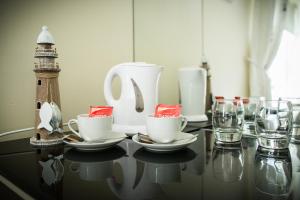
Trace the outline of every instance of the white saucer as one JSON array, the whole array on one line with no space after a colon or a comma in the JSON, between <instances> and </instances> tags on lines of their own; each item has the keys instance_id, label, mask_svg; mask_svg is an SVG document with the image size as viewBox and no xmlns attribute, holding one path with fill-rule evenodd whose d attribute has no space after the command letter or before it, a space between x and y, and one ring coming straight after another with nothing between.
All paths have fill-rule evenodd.
<instances>
[{"instance_id":1,"label":"white saucer","mask_svg":"<svg viewBox=\"0 0 300 200\"><path fill-rule=\"evenodd\" d=\"M204 114L202 115L184 115L184 117L186 117L188 122L195 122L208 121L208 117Z\"/></svg>"},{"instance_id":2,"label":"white saucer","mask_svg":"<svg viewBox=\"0 0 300 200\"><path fill-rule=\"evenodd\" d=\"M131 126L127 125L113 124L112 129L115 132L124 133L128 136L132 136L138 133L146 133L146 127L142 125L140 126Z\"/></svg>"},{"instance_id":3,"label":"white saucer","mask_svg":"<svg viewBox=\"0 0 300 200\"><path fill-rule=\"evenodd\" d=\"M189 133L179 132L177 138L174 142L165 144L156 143L152 144L144 143L139 141L138 136L139 135L134 135L132 138L133 142L134 142L142 146L147 150L153 152L162 153L166 153L176 151L182 149L186 147L197 140L197 137L194 135Z\"/></svg>"},{"instance_id":4,"label":"white saucer","mask_svg":"<svg viewBox=\"0 0 300 200\"><path fill-rule=\"evenodd\" d=\"M66 144L70 146L75 148L80 151L98 151L106 149L112 147L123 140L127 137L124 133L111 132L110 138L102 141L88 142L82 141L84 142L71 142L64 140L62 141Z\"/></svg>"}]
</instances>

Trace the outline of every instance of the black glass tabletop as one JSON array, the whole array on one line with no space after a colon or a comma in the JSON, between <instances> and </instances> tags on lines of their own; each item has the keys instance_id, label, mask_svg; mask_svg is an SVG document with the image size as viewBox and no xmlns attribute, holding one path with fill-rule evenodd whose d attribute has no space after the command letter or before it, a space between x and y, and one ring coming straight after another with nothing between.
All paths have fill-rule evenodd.
<instances>
[{"instance_id":1,"label":"black glass tabletop","mask_svg":"<svg viewBox=\"0 0 300 200\"><path fill-rule=\"evenodd\" d=\"M29 139L24 139L0 143L1 199L22 197L38 199L152 199L201 199L205 200L222 199L300 199L300 149L298 144L290 144L289 150L277 156L269 155L257 148L257 142L255 138L243 138L241 144L226 146L215 145L213 131L190 128L187 131L193 134L198 134L197 140L186 148L181 150L166 154L149 152L128 138L112 148L97 152L81 152L64 145L45 148L33 148L29 143Z\"/></svg>"}]
</instances>

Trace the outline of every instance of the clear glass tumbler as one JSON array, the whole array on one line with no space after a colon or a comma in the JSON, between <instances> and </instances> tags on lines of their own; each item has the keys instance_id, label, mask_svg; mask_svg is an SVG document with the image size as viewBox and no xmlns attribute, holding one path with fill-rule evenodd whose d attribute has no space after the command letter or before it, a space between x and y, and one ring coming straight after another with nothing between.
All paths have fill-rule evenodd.
<instances>
[{"instance_id":1,"label":"clear glass tumbler","mask_svg":"<svg viewBox=\"0 0 300 200\"><path fill-rule=\"evenodd\" d=\"M248 137L256 137L255 130L255 117L257 105L258 105L260 100L265 100L265 98L263 97L250 97L246 98L243 98L244 114L244 121L245 119L243 131L243 136Z\"/></svg>"},{"instance_id":2,"label":"clear glass tumbler","mask_svg":"<svg viewBox=\"0 0 300 200\"><path fill-rule=\"evenodd\" d=\"M292 129L292 105L289 101L275 100L262 100L259 104L256 110L255 125L255 129L257 136L259 145L264 148L275 150L284 149L288 148L289 143Z\"/></svg>"},{"instance_id":3,"label":"clear glass tumbler","mask_svg":"<svg viewBox=\"0 0 300 200\"><path fill-rule=\"evenodd\" d=\"M292 103L293 121L293 127L291 135L291 142L298 143L300 143L300 98L279 98L282 100L290 101Z\"/></svg>"},{"instance_id":4,"label":"clear glass tumbler","mask_svg":"<svg viewBox=\"0 0 300 200\"><path fill-rule=\"evenodd\" d=\"M229 143L240 142L242 135L243 126L244 122L244 111L243 104L241 100L231 99L219 99L214 102L214 104L212 110L212 119L214 132L217 144L218 143Z\"/></svg>"}]
</instances>

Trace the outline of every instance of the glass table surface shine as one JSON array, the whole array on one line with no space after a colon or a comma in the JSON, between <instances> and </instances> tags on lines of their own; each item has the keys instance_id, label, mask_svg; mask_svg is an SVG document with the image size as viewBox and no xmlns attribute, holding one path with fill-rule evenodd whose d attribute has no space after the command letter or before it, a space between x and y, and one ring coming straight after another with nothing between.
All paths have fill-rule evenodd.
<instances>
[{"instance_id":1,"label":"glass table surface shine","mask_svg":"<svg viewBox=\"0 0 300 200\"><path fill-rule=\"evenodd\" d=\"M258 150L257 140L253 138L243 138L240 144L228 146L220 146L216 144L212 130L201 128L201 124L194 123L189 125L185 131L194 134L198 134L198 139L187 148L174 152L166 154L149 152L128 138L112 148L97 152L80 152L65 145L61 145L45 148L37 148L30 145L28 138L0 143L0 172L1 176L0 189L0 199L15 199L22 198L11 191L20 191L24 194L23 198L46 199L124 199L132 200L137 199L201 199L205 200L224 199L300 199L300 149L298 144L290 144L289 151L274 157Z\"/></svg>"}]
</instances>

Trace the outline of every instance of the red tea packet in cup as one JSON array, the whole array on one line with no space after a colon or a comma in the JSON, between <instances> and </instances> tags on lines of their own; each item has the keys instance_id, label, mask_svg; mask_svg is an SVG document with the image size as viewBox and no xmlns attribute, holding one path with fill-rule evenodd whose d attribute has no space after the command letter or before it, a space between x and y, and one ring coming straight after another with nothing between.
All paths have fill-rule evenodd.
<instances>
[{"instance_id":1,"label":"red tea packet in cup","mask_svg":"<svg viewBox=\"0 0 300 200\"><path fill-rule=\"evenodd\" d=\"M181 105L177 104L179 105L170 105L162 104L158 104L156 107L155 111L155 115L153 116L158 117L176 117L180 116L181 112Z\"/></svg>"},{"instance_id":2,"label":"red tea packet in cup","mask_svg":"<svg viewBox=\"0 0 300 200\"><path fill-rule=\"evenodd\" d=\"M113 107L109 106L90 106L89 117L104 116L110 116L112 115Z\"/></svg>"}]
</instances>

